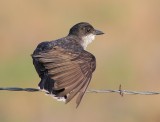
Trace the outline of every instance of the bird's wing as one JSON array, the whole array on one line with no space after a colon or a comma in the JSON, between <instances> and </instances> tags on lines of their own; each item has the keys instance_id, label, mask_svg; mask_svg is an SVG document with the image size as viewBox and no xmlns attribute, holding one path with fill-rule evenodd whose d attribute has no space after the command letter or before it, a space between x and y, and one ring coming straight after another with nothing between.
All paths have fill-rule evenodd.
<instances>
[{"instance_id":1,"label":"bird's wing","mask_svg":"<svg viewBox=\"0 0 160 122\"><path fill-rule=\"evenodd\" d=\"M56 90L64 89L64 91L63 91L56 96L59 97L67 96L66 103L68 103L77 93L78 95L76 102L77 106L77 108L90 82L92 75L92 74L96 67L96 60L94 56L90 53L84 50L81 52L74 52L71 50L66 50L60 47L57 46L52 49L46 52L39 53L38 55L34 55L34 57L37 57L42 64L43 62L43 64L48 71L48 73L51 78L52 79L56 81L53 89Z\"/></svg>"}]
</instances>

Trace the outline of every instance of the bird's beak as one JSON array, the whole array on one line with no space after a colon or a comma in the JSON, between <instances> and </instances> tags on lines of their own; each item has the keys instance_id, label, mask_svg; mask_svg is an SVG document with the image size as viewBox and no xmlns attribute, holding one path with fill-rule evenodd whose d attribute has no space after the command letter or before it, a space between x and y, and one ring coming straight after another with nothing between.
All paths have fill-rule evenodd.
<instances>
[{"instance_id":1,"label":"bird's beak","mask_svg":"<svg viewBox=\"0 0 160 122\"><path fill-rule=\"evenodd\" d=\"M98 30L95 29L94 31L94 35L100 35L104 34L102 31Z\"/></svg>"}]
</instances>

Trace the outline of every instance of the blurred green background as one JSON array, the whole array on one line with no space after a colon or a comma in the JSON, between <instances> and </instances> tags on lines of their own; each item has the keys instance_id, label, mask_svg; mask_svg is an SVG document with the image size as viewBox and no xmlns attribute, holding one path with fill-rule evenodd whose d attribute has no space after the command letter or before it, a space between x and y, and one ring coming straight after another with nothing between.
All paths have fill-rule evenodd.
<instances>
[{"instance_id":1,"label":"blurred green background","mask_svg":"<svg viewBox=\"0 0 160 122\"><path fill-rule=\"evenodd\" d=\"M77 1L73 0L66 1L56 0L0 0L0 87L8 87L12 86L37 88L37 85L40 79L38 77L32 64L31 54L36 47L38 43L48 40L53 40L67 35L71 26L79 22L89 22L96 28L105 32L106 34L102 36L98 36L96 40L86 49L95 55L97 59L97 68L94 74L91 82L89 88L98 89L118 89L118 87L121 83L123 89L132 90L138 90L143 91L147 90L152 91L160 91L160 0L86 0L81 0ZM160 109L159 105L160 101L160 96L126 95L123 97L117 94L85 94L85 95L78 109L75 109L75 99L66 105L53 99L41 92L37 93L16 92L0 91L0 122L76 122L131 122L160 122Z\"/></svg>"}]
</instances>

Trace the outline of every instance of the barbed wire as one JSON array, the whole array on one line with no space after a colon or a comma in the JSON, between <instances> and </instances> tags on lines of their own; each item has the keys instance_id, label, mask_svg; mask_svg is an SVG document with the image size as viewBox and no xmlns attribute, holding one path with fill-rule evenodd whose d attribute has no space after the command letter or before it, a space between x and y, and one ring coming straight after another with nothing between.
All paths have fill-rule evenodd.
<instances>
[{"instance_id":1,"label":"barbed wire","mask_svg":"<svg viewBox=\"0 0 160 122\"><path fill-rule=\"evenodd\" d=\"M26 88L12 87L3 87L5 88L0 88L0 90L11 91L22 91L31 92L35 92L42 91L40 89L32 88Z\"/></svg>"},{"instance_id":2,"label":"barbed wire","mask_svg":"<svg viewBox=\"0 0 160 122\"><path fill-rule=\"evenodd\" d=\"M136 94L143 95L156 95L160 94L160 92L146 91L136 91L122 90L122 89L121 85L120 85L118 90L103 90L91 89L86 91L86 93L119 93L122 97L124 94L131 95L138 95ZM19 91L34 92L38 92L42 91L42 90L34 88L26 88L12 87L3 87L5 88L0 88L0 90L11 91Z\"/></svg>"}]
</instances>

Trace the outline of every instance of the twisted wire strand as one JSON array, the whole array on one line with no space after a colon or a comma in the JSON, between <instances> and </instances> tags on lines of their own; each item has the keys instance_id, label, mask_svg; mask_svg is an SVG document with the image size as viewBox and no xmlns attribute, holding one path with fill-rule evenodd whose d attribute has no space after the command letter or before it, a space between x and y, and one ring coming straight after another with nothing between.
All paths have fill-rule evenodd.
<instances>
[{"instance_id":1,"label":"twisted wire strand","mask_svg":"<svg viewBox=\"0 0 160 122\"><path fill-rule=\"evenodd\" d=\"M160 92L146 91L136 91L122 90L98 90L90 89L92 90L88 90L87 93L118 93L122 95L123 97L124 94L133 95L139 94L142 95L155 95L160 94Z\"/></svg>"},{"instance_id":2,"label":"twisted wire strand","mask_svg":"<svg viewBox=\"0 0 160 122\"><path fill-rule=\"evenodd\" d=\"M121 85L120 85L118 90L102 90L92 89L85 91L88 93L119 93L122 97L124 94L133 95L138 95L136 94L143 95L156 95L160 94L160 92L148 91L136 91L122 90ZM34 92L39 92L42 90L35 88L26 88L12 87L3 87L5 88L0 88L0 90L11 91L19 91Z\"/></svg>"},{"instance_id":3,"label":"twisted wire strand","mask_svg":"<svg viewBox=\"0 0 160 122\"><path fill-rule=\"evenodd\" d=\"M5 88L0 88L0 90L11 91L24 91L31 92L35 92L42 91L40 89L32 88L26 88L12 87L3 87Z\"/></svg>"}]
</instances>

